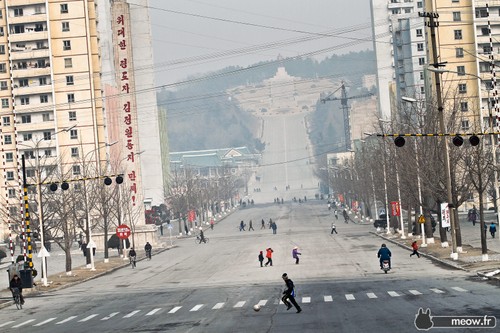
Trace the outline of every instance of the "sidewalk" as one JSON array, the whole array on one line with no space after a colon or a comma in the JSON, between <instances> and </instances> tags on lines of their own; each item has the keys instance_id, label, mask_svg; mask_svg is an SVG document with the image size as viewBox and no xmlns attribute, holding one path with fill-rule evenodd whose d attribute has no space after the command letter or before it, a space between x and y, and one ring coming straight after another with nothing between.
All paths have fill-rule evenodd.
<instances>
[{"instance_id":1,"label":"sidewalk","mask_svg":"<svg viewBox=\"0 0 500 333\"><path fill-rule=\"evenodd\" d=\"M488 261L482 261L480 225L478 222L474 227L466 218L466 214L459 214L463 252L458 254L458 260L452 260L450 256L452 250L451 243L451 234L447 232L447 239L450 247L442 248L438 232L434 234L435 244L430 244L426 247L421 246L422 241L419 236L406 235L407 239L401 239L400 234L388 234L384 231L377 232L372 230L372 233L388 241L411 251L411 243L416 239L419 245L419 252L424 256L441 263L455 268L478 274L480 276L500 281L500 241L498 233L493 239L488 230L487 235ZM488 225L492 222L496 222L496 216L492 213L485 213L485 221Z\"/></svg>"}]
</instances>

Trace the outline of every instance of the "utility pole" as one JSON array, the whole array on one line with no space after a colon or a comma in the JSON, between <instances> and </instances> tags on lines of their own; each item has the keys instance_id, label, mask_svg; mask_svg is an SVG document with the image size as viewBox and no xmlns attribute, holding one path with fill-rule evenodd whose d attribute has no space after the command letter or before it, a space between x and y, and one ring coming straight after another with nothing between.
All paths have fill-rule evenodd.
<instances>
[{"instance_id":1,"label":"utility pole","mask_svg":"<svg viewBox=\"0 0 500 333\"><path fill-rule=\"evenodd\" d=\"M450 256L453 260L458 260L456 227L452 194L451 171L449 156L449 149L447 140L443 137L442 141L445 163L446 187L450 221L452 242L452 252ZM432 65L436 68L441 65L438 61L436 38L436 31L435 31L439 24L437 21L439 14L432 12L423 12L418 15L426 18L430 20L425 24L430 28L431 36L431 42L433 61ZM435 83L437 100L439 117L439 125L441 133L446 133L444 123L444 114L441 87L441 81L440 74L435 71Z\"/></svg>"}]
</instances>

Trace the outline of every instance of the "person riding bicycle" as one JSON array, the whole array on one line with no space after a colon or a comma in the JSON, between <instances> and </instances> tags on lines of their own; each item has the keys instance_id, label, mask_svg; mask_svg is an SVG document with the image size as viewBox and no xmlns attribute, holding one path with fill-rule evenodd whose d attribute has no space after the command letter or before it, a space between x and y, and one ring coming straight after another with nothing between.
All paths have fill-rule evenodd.
<instances>
[{"instance_id":1,"label":"person riding bicycle","mask_svg":"<svg viewBox=\"0 0 500 333\"><path fill-rule=\"evenodd\" d=\"M145 245L144 250L145 248L146 255L150 260L151 258L152 247L151 245L148 241Z\"/></svg>"},{"instance_id":2,"label":"person riding bicycle","mask_svg":"<svg viewBox=\"0 0 500 333\"><path fill-rule=\"evenodd\" d=\"M18 275L16 273L10 281L9 286L9 287L14 298L14 288L18 288L21 304L24 304L24 298L22 294L22 281Z\"/></svg>"},{"instance_id":3,"label":"person riding bicycle","mask_svg":"<svg viewBox=\"0 0 500 333\"><path fill-rule=\"evenodd\" d=\"M136 256L136 250L135 252L134 248L131 248L129 251L129 256L130 260L135 262L136 258L137 254Z\"/></svg>"},{"instance_id":4,"label":"person riding bicycle","mask_svg":"<svg viewBox=\"0 0 500 333\"><path fill-rule=\"evenodd\" d=\"M385 243L383 243L377 254L378 258L380 258L380 266L381 270L383 268L383 264L382 264L384 260L387 260L389 265L389 269L391 269L391 255L392 255L389 249L387 248Z\"/></svg>"},{"instance_id":5,"label":"person riding bicycle","mask_svg":"<svg viewBox=\"0 0 500 333\"><path fill-rule=\"evenodd\" d=\"M204 236L203 230L200 226L200 231L199 240L200 238L199 244L201 244L201 242L202 242L206 243L206 240Z\"/></svg>"}]
</instances>

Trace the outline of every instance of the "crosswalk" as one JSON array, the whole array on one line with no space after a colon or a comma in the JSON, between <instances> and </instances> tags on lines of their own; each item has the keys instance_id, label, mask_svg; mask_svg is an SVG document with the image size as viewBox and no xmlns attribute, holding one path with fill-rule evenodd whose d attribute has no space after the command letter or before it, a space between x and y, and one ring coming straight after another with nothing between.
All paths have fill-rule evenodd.
<instances>
[{"instance_id":1,"label":"crosswalk","mask_svg":"<svg viewBox=\"0 0 500 333\"><path fill-rule=\"evenodd\" d=\"M209 304L180 305L164 308L158 306L147 309L138 309L121 313L115 312L104 314L92 313L79 316L74 315L63 318L54 317L39 319L21 319L18 321L12 320L0 322L0 330L3 328L17 328L33 326L38 327L45 326L50 324L59 325L75 323L85 323L94 320L106 321L116 318L122 321L128 319L140 316L149 317L160 315L173 315L180 311L196 312L201 311L214 311L226 309L230 309L237 310L251 307L255 304L262 307L270 303L276 305L284 303L280 300L276 299L260 299L256 304L256 300L240 300L232 302L220 302ZM388 298L398 298L406 296L410 297L432 295L441 295L450 293L465 293L469 290L459 287L453 286L445 289L431 288L423 290L412 289L404 290L392 290L375 292L371 291L363 293L351 293L332 295L323 295L314 297L309 295L296 298L298 303L306 304L315 303L320 303L331 304L344 302L367 301Z\"/></svg>"}]
</instances>

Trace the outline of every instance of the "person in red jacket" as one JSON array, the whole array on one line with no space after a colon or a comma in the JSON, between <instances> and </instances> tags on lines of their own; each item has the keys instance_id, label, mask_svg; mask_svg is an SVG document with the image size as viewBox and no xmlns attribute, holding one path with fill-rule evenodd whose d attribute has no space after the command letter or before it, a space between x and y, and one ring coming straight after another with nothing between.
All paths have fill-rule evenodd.
<instances>
[{"instance_id":1,"label":"person in red jacket","mask_svg":"<svg viewBox=\"0 0 500 333\"><path fill-rule=\"evenodd\" d=\"M269 263L271 267L273 265L272 262L272 255L273 251L272 248L267 248L266 251L266 257L268 260L265 264L266 268Z\"/></svg>"},{"instance_id":2,"label":"person in red jacket","mask_svg":"<svg viewBox=\"0 0 500 333\"><path fill-rule=\"evenodd\" d=\"M418 246L417 241L413 241L412 246L413 252L414 253L410 254L410 257L414 255L417 255L418 258L420 258L420 254L418 252Z\"/></svg>"}]
</instances>

